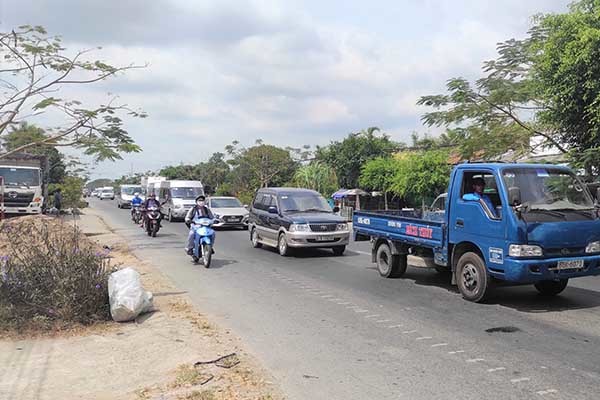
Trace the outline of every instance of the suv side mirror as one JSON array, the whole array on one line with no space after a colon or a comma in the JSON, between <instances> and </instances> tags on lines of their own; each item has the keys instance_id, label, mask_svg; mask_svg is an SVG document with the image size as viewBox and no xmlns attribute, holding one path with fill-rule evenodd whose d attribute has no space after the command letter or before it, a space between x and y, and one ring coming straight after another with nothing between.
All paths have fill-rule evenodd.
<instances>
[{"instance_id":1,"label":"suv side mirror","mask_svg":"<svg viewBox=\"0 0 600 400\"><path fill-rule=\"evenodd\" d=\"M245 204L244 206L243 204L243 208L247 209L248 210L249 209L249 205Z\"/></svg>"},{"instance_id":2,"label":"suv side mirror","mask_svg":"<svg viewBox=\"0 0 600 400\"><path fill-rule=\"evenodd\" d=\"M338 213L340 210L341 209L337 206L334 206L332 210L334 213Z\"/></svg>"},{"instance_id":3,"label":"suv side mirror","mask_svg":"<svg viewBox=\"0 0 600 400\"><path fill-rule=\"evenodd\" d=\"M268 208L268 212L271 214L278 214L278 212L277 207L273 206L271 206Z\"/></svg>"},{"instance_id":4,"label":"suv side mirror","mask_svg":"<svg viewBox=\"0 0 600 400\"><path fill-rule=\"evenodd\" d=\"M510 187L508 190L509 204L512 206L516 206L521 204L521 195L520 188L518 187Z\"/></svg>"}]
</instances>

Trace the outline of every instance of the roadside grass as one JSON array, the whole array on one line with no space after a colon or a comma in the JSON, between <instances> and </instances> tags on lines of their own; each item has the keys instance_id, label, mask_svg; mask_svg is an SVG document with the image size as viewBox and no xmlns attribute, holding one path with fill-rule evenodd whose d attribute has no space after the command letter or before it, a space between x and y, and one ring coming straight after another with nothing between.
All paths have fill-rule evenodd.
<instances>
[{"instance_id":1,"label":"roadside grass","mask_svg":"<svg viewBox=\"0 0 600 400\"><path fill-rule=\"evenodd\" d=\"M206 373L200 369L192 365L187 364L183 364L178 367L176 371L176 375L175 380L171 386L175 388L184 387L189 387L204 384L214 376Z\"/></svg>"},{"instance_id":2,"label":"roadside grass","mask_svg":"<svg viewBox=\"0 0 600 400\"><path fill-rule=\"evenodd\" d=\"M183 400L216 400L216 396L214 392L214 390L205 390L203 391L192 391L192 392L182 396L178 396L178 399Z\"/></svg>"}]
</instances>

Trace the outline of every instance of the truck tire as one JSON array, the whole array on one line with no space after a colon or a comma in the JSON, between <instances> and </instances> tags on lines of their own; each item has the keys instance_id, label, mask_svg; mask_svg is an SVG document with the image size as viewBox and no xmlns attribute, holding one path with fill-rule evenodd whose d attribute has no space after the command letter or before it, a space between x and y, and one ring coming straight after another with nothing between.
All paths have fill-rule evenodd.
<instances>
[{"instance_id":1,"label":"truck tire","mask_svg":"<svg viewBox=\"0 0 600 400\"><path fill-rule=\"evenodd\" d=\"M562 292L566 288L568 283L568 279L555 280L557 281L551 280L540 281L534 284L534 286L539 292L543 296L554 296Z\"/></svg>"},{"instance_id":2,"label":"truck tire","mask_svg":"<svg viewBox=\"0 0 600 400\"><path fill-rule=\"evenodd\" d=\"M377 268L381 276L388 278L396 278L401 277L405 273L407 266L407 255L392 255L391 248L385 243L379 244L376 254L376 260Z\"/></svg>"},{"instance_id":3,"label":"truck tire","mask_svg":"<svg viewBox=\"0 0 600 400\"><path fill-rule=\"evenodd\" d=\"M476 302L483 302L490 291L490 279L484 262L479 255L473 252L467 252L461 256L457 263L456 272L456 277L458 288L464 298L469 301Z\"/></svg>"}]
</instances>

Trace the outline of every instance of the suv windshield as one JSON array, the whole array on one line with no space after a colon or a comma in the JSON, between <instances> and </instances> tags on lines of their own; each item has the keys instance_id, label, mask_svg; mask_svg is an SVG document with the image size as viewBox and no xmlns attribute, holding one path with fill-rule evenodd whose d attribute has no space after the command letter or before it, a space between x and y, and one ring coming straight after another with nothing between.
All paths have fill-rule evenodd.
<instances>
[{"instance_id":1,"label":"suv windshield","mask_svg":"<svg viewBox=\"0 0 600 400\"><path fill-rule=\"evenodd\" d=\"M242 206L239 200L234 198L235 199L212 199L211 202L211 208L238 208L242 207Z\"/></svg>"},{"instance_id":2,"label":"suv windshield","mask_svg":"<svg viewBox=\"0 0 600 400\"><path fill-rule=\"evenodd\" d=\"M170 189L171 195L174 198L190 199L194 199L198 196L203 194L202 188L198 187L174 187Z\"/></svg>"},{"instance_id":3,"label":"suv windshield","mask_svg":"<svg viewBox=\"0 0 600 400\"><path fill-rule=\"evenodd\" d=\"M38 186L40 182L40 177L39 170L35 169L19 168L4 167L0 167L0 174L4 179L5 184L7 187L16 186Z\"/></svg>"},{"instance_id":4,"label":"suv windshield","mask_svg":"<svg viewBox=\"0 0 600 400\"><path fill-rule=\"evenodd\" d=\"M121 188L121 194L130 195L132 195L137 192L137 193L141 193L141 188L139 187L125 187Z\"/></svg>"},{"instance_id":5,"label":"suv windshield","mask_svg":"<svg viewBox=\"0 0 600 400\"><path fill-rule=\"evenodd\" d=\"M299 194L287 195L280 195L280 201L281 207L283 212L327 212L331 214L332 210L327 201L322 196L311 193L297 193Z\"/></svg>"},{"instance_id":6,"label":"suv windshield","mask_svg":"<svg viewBox=\"0 0 600 400\"><path fill-rule=\"evenodd\" d=\"M593 208L594 206L592 198L584 184L573 174L562 169L556 168L523 168L521 169L508 169L503 172L503 180L508 190L514 187L519 188L521 196L521 204L525 205L530 210L584 210Z\"/></svg>"}]
</instances>

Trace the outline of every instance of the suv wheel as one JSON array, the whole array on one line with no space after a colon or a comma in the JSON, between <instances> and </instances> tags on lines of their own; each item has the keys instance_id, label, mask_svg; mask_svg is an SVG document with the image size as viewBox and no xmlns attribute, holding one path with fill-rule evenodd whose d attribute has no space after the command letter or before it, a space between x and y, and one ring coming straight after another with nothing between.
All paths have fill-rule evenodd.
<instances>
[{"instance_id":1,"label":"suv wheel","mask_svg":"<svg viewBox=\"0 0 600 400\"><path fill-rule=\"evenodd\" d=\"M285 257L286 256L290 255L290 251L287 242L286 236L283 232L279 237L278 242L278 250L280 255Z\"/></svg>"},{"instance_id":2,"label":"suv wheel","mask_svg":"<svg viewBox=\"0 0 600 400\"><path fill-rule=\"evenodd\" d=\"M254 248L258 248L262 247L262 244L260 243L258 239L258 235L256 231L256 228L252 228L250 236L251 241L252 245Z\"/></svg>"}]
</instances>

